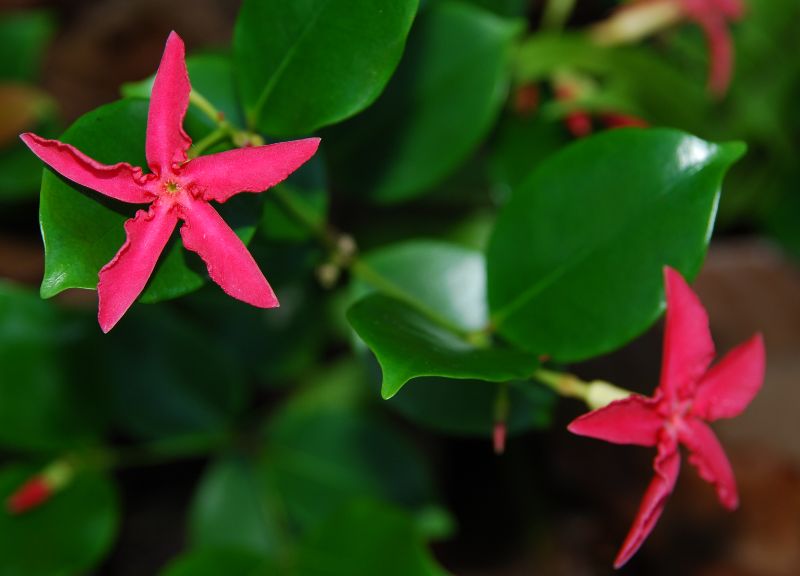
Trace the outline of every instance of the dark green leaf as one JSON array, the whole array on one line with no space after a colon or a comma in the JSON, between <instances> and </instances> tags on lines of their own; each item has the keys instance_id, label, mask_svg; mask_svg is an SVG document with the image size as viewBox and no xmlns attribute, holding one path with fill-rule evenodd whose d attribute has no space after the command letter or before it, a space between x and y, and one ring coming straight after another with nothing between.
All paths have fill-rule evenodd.
<instances>
[{"instance_id":1,"label":"dark green leaf","mask_svg":"<svg viewBox=\"0 0 800 576\"><path fill-rule=\"evenodd\" d=\"M631 129L611 131L577 143L550 158L539 167L500 213L488 252L489 301L494 325L505 338L534 353L546 354L559 361L575 361L611 351L643 332L663 311L662 265L669 264L691 278L701 265L713 225L723 174L744 152L743 144L714 145L676 131Z\"/></svg>"},{"instance_id":2,"label":"dark green leaf","mask_svg":"<svg viewBox=\"0 0 800 576\"><path fill-rule=\"evenodd\" d=\"M237 576L271 576L280 574L272 563L259 555L236 549L201 549L186 554L173 561L167 568L160 572L160 576L220 576L224 575Z\"/></svg>"},{"instance_id":3,"label":"dark green leaf","mask_svg":"<svg viewBox=\"0 0 800 576\"><path fill-rule=\"evenodd\" d=\"M392 397L411 379L424 376L436 376L460 379L478 379L495 382L501 382L529 377L538 365L536 358L528 353L493 347L479 347L469 342L468 338L436 323L411 306L395 299L376 294L359 301L348 312L348 319L355 330L375 354L383 370L382 396L387 399Z\"/></svg>"},{"instance_id":4,"label":"dark green leaf","mask_svg":"<svg viewBox=\"0 0 800 576\"><path fill-rule=\"evenodd\" d=\"M331 152L340 171L351 170L340 175L346 188L385 202L399 201L419 195L440 182L470 156L490 130L505 98L510 74L510 55L514 40L522 28L520 22L506 20L475 7L455 2L441 2L432 6L419 18L409 39L409 49L394 79L378 103L364 114L336 131L338 146Z\"/></svg>"},{"instance_id":5,"label":"dark green leaf","mask_svg":"<svg viewBox=\"0 0 800 576\"><path fill-rule=\"evenodd\" d=\"M0 16L0 52L3 56L0 60L0 80L33 81L38 78L42 57L55 29L53 18L50 14L44 11L29 11L16 13L7 13Z\"/></svg>"},{"instance_id":6,"label":"dark green leaf","mask_svg":"<svg viewBox=\"0 0 800 576\"><path fill-rule=\"evenodd\" d=\"M130 311L114 331L104 337L102 356L106 363L104 373L113 392L113 415L115 422L127 432L140 437L151 439L202 434L220 434L225 432L244 404L246 391L243 370L214 333L205 327L192 325L165 306L143 307Z\"/></svg>"},{"instance_id":7,"label":"dark green leaf","mask_svg":"<svg viewBox=\"0 0 800 576\"><path fill-rule=\"evenodd\" d=\"M99 269L110 261L125 241L123 222L134 215L135 207L110 200L97 193L73 184L47 168L43 176L40 209L40 221L45 244L45 273L41 289L42 296L48 298L68 288L96 288ZM61 140L74 145L83 152L103 163L128 162L135 166L145 166L144 145L148 102L136 99L126 99L99 108L81 117L64 134ZM176 230L140 300L152 302L180 296L199 288L207 277L204 265L197 256L184 250ZM219 207L220 213L244 241L252 238L259 215L259 199L254 195L239 195ZM195 138L202 134L192 133Z\"/></svg>"},{"instance_id":8,"label":"dark green leaf","mask_svg":"<svg viewBox=\"0 0 800 576\"><path fill-rule=\"evenodd\" d=\"M245 0L239 14L234 37L234 55L242 96L250 127L257 126L268 134L285 136L311 133L320 127L340 121L359 112L375 100L392 74L402 54L408 32L416 12L418 0L395 0L378 4L370 0L306 0L302 2L286 2L282 0Z\"/></svg>"},{"instance_id":9,"label":"dark green leaf","mask_svg":"<svg viewBox=\"0 0 800 576\"><path fill-rule=\"evenodd\" d=\"M375 502L361 501L352 504L328 519L299 551L297 574L304 576L403 576L445 576L446 572L436 564L425 544L412 518L402 511Z\"/></svg>"},{"instance_id":10,"label":"dark green leaf","mask_svg":"<svg viewBox=\"0 0 800 576\"><path fill-rule=\"evenodd\" d=\"M266 493L280 502L290 526L307 532L344 504L356 497L371 497L413 506L428 505L432 499L430 479L421 457L394 428L382 419L358 410L339 406L334 408L303 400L282 411L271 421L267 431L267 439L260 465Z\"/></svg>"},{"instance_id":11,"label":"dark green leaf","mask_svg":"<svg viewBox=\"0 0 800 576\"><path fill-rule=\"evenodd\" d=\"M561 122L546 119L541 114L526 118L508 114L501 122L491 150L490 167L494 196L499 202L505 202L539 164L567 143L568 138Z\"/></svg>"},{"instance_id":12,"label":"dark green leaf","mask_svg":"<svg viewBox=\"0 0 800 576\"><path fill-rule=\"evenodd\" d=\"M402 392L393 398L390 405L409 420L432 429L451 434L486 437L491 434L495 423L494 407L498 396L498 387L496 383L477 380L455 380L443 378L419 378L406 383ZM556 396L542 387L529 382L512 382L508 383L509 411L506 421L508 434L513 435L527 430L549 426L552 419L552 412L556 403Z\"/></svg>"},{"instance_id":13,"label":"dark green leaf","mask_svg":"<svg viewBox=\"0 0 800 576\"><path fill-rule=\"evenodd\" d=\"M97 387L92 360L86 358L86 343L94 322L86 318L69 318L58 310L53 303L41 301L36 295L4 283L0 283L0 399L0 445L17 449L52 451L94 443L104 428L105 386Z\"/></svg>"},{"instance_id":14,"label":"dark green leaf","mask_svg":"<svg viewBox=\"0 0 800 576\"><path fill-rule=\"evenodd\" d=\"M22 515L12 516L3 508L0 512L0 573L4 576L49 576L88 573L103 558L113 544L119 519L117 498L114 487L105 476L88 472L79 472L70 484L44 504ZM38 470L27 466L11 466L0 471L0 501L4 501Z\"/></svg>"},{"instance_id":15,"label":"dark green leaf","mask_svg":"<svg viewBox=\"0 0 800 576\"><path fill-rule=\"evenodd\" d=\"M280 503L270 501L258 477L254 464L242 458L228 457L215 462L206 470L195 495L190 514L190 543L195 548L233 548L264 556L274 555L282 543L279 523Z\"/></svg>"}]
</instances>

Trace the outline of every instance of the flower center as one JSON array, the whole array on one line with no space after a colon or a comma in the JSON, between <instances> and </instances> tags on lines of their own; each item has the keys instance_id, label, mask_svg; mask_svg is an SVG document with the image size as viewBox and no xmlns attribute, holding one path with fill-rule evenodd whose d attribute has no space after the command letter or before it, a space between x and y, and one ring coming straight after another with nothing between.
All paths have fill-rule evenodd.
<instances>
[{"instance_id":1,"label":"flower center","mask_svg":"<svg viewBox=\"0 0 800 576\"><path fill-rule=\"evenodd\" d=\"M181 186L173 180L169 180L163 184L163 188L166 193L174 196L181 190Z\"/></svg>"}]
</instances>

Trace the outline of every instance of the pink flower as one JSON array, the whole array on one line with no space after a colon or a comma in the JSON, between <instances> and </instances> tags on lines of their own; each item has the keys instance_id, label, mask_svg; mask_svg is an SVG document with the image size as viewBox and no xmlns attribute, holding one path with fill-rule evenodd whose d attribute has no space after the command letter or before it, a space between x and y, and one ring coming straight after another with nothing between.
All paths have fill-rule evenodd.
<instances>
[{"instance_id":1,"label":"pink flower","mask_svg":"<svg viewBox=\"0 0 800 576\"><path fill-rule=\"evenodd\" d=\"M713 367L708 369L715 353L704 308L678 272L668 267L664 270L667 302L667 311L661 380L653 398L634 395L579 417L569 425L570 432L615 443L657 447L658 452L654 462L655 476L645 494L632 527L615 561L615 567L619 568L631 558L653 529L676 482L680 465L678 445L683 444L689 452L689 462L696 467L701 477L715 486L719 500L728 510L738 507L738 494L732 469L720 444L706 423L739 415L752 400L762 385L765 366L765 355L762 337L758 334L731 351Z\"/></svg>"},{"instance_id":2,"label":"pink flower","mask_svg":"<svg viewBox=\"0 0 800 576\"><path fill-rule=\"evenodd\" d=\"M705 34L710 54L710 68L708 84L709 90L718 97L724 95L730 83L733 67L733 43L727 25L729 21L735 21L741 19L745 11L743 2L739 0L680 0L686 18L698 24Z\"/></svg>"},{"instance_id":3,"label":"pink flower","mask_svg":"<svg viewBox=\"0 0 800 576\"><path fill-rule=\"evenodd\" d=\"M314 155L320 143L317 138L233 150L187 160L187 153L192 142L181 126L187 110L191 88L185 64L185 49L181 38L174 31L169 37L153 86L147 124L146 157L151 174L125 163L104 166L68 144L27 133L20 137L38 157L61 175L81 185L123 202L150 205L147 211L141 210L125 223L127 239L114 258L100 270L98 286L99 303L98 320L103 331L108 332L119 320L143 290L166 244L179 220L184 221L180 231L184 246L200 255L206 264L210 277L229 295L258 307L269 308L278 306L277 298L246 247L210 204L212 200L221 203L240 192L260 192L280 182Z\"/></svg>"}]
</instances>

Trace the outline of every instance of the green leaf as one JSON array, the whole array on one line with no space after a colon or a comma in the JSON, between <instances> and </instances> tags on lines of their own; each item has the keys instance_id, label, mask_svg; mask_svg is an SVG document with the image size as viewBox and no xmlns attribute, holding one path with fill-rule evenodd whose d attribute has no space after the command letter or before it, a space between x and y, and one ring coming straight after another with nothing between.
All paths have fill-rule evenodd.
<instances>
[{"instance_id":1,"label":"green leaf","mask_svg":"<svg viewBox=\"0 0 800 576\"><path fill-rule=\"evenodd\" d=\"M201 54L187 57L186 64L193 91L198 92L224 114L226 119L236 126L240 127L244 125L244 118L238 99L232 61L229 56L221 54ZM155 74L141 81L124 84L121 89L122 96L128 98L140 98L149 99ZM196 114L198 110L191 108L187 122L206 126L209 130L216 127L215 122L203 114Z\"/></svg>"},{"instance_id":2,"label":"green leaf","mask_svg":"<svg viewBox=\"0 0 800 576\"><path fill-rule=\"evenodd\" d=\"M407 302L427 315L438 319L443 324L450 324L462 331L480 331L488 325L488 310L486 300L486 277L484 257L480 252L445 242L430 240L412 240L379 248L364 255L361 261L356 263L356 276L355 297L360 297L374 291Z\"/></svg>"},{"instance_id":3,"label":"green leaf","mask_svg":"<svg viewBox=\"0 0 800 576\"><path fill-rule=\"evenodd\" d=\"M0 79L29 82L38 79L42 59L45 50L55 30L54 20L51 14L45 11L27 11L16 13L10 13L0 16L0 53L4 54L0 62Z\"/></svg>"},{"instance_id":4,"label":"green leaf","mask_svg":"<svg viewBox=\"0 0 800 576\"><path fill-rule=\"evenodd\" d=\"M349 172L335 175L345 180L344 187L383 202L396 202L417 196L439 183L473 153L492 127L506 96L510 73L510 56L514 42L522 28L521 22L506 20L473 6L454 2L441 2L429 7L416 23L409 40L409 49L389 87L375 106L334 133L339 143L332 153L340 172L357 167Z\"/></svg>"},{"instance_id":5,"label":"green leaf","mask_svg":"<svg viewBox=\"0 0 800 576\"><path fill-rule=\"evenodd\" d=\"M443 378L418 378L406 383L402 392L393 398L390 406L415 423L440 432L462 436L486 437L491 435L495 422L494 408L498 395L498 384L479 380L455 380ZM532 429L550 426L557 398L551 391L529 382L512 382L508 384L509 408L506 420L507 431L510 436Z\"/></svg>"},{"instance_id":6,"label":"green leaf","mask_svg":"<svg viewBox=\"0 0 800 576\"><path fill-rule=\"evenodd\" d=\"M224 575L247 576L264 576L281 574L271 562L256 554L236 549L200 549L186 554L176 559L160 572L160 576L217 576Z\"/></svg>"},{"instance_id":7,"label":"green leaf","mask_svg":"<svg viewBox=\"0 0 800 576\"><path fill-rule=\"evenodd\" d=\"M45 247L45 272L41 288L41 297L48 298L68 288L95 289L100 268L110 261L125 241L124 221L134 215L135 207L108 199L96 192L78 186L62 178L47 168L43 176L40 204L40 221ZM64 134L60 140L74 145L83 152L103 163L128 162L135 166L146 166L144 157L147 102L136 99L125 99L103 106L81 117ZM177 228L140 300L144 302L152 302L181 296L202 286L208 276L200 258L182 248ZM253 236L259 215L259 199L254 195L240 195L218 207L223 217L246 243ZM190 133L195 139L203 134Z\"/></svg>"},{"instance_id":8,"label":"green leaf","mask_svg":"<svg viewBox=\"0 0 800 576\"><path fill-rule=\"evenodd\" d=\"M102 340L102 357L105 362L104 372L113 393L112 415L116 424L132 435L148 439L225 433L242 409L246 399L246 384L242 368L211 329L190 323L166 306L144 307L130 311L118 326Z\"/></svg>"},{"instance_id":9,"label":"green leaf","mask_svg":"<svg viewBox=\"0 0 800 576\"><path fill-rule=\"evenodd\" d=\"M526 119L509 113L501 121L491 150L490 163L490 172L495 198L505 202L536 167L548 157L568 143L568 137L561 122L545 118L540 114Z\"/></svg>"},{"instance_id":10,"label":"green leaf","mask_svg":"<svg viewBox=\"0 0 800 576\"><path fill-rule=\"evenodd\" d=\"M308 134L323 126L338 122L361 111L376 99L393 73L402 54L406 38L416 12L418 0L395 0L378 4L370 0L305 0L301 2L287 2L280 0L245 0L240 11L234 35L234 58L249 125L275 136Z\"/></svg>"},{"instance_id":11,"label":"green leaf","mask_svg":"<svg viewBox=\"0 0 800 576\"><path fill-rule=\"evenodd\" d=\"M21 515L12 516L4 508L0 513L0 573L4 576L47 576L89 573L108 552L114 540L119 522L118 502L114 487L105 476L87 471L78 473L71 483L40 506ZM38 470L29 466L13 465L0 470L0 501L4 501Z\"/></svg>"},{"instance_id":12,"label":"green leaf","mask_svg":"<svg viewBox=\"0 0 800 576\"><path fill-rule=\"evenodd\" d=\"M431 479L421 456L394 427L381 418L358 409L339 406L330 407L315 401L309 402L302 398L278 413L268 426L265 445L260 461L264 489L271 499L280 503L288 525L302 532L313 529L330 514L354 498L369 497L417 507L430 504L432 499Z\"/></svg>"},{"instance_id":13,"label":"green leaf","mask_svg":"<svg viewBox=\"0 0 800 576\"><path fill-rule=\"evenodd\" d=\"M104 428L106 401L106 386L98 386L92 359L87 357L88 341L94 322L86 318L69 317L56 308L53 303L43 301L34 294L6 283L0 283L0 399L0 445L21 450L53 451L89 445L97 442Z\"/></svg>"},{"instance_id":14,"label":"green leaf","mask_svg":"<svg viewBox=\"0 0 800 576\"><path fill-rule=\"evenodd\" d=\"M375 354L383 370L382 396L386 399L391 398L411 379L423 376L438 376L459 379L477 379L495 382L501 382L529 377L538 365L536 358L528 353L493 347L479 347L469 342L463 334L456 334L447 327L442 327L412 307L398 300L377 294L359 301L348 312L348 319L355 330Z\"/></svg>"},{"instance_id":15,"label":"green leaf","mask_svg":"<svg viewBox=\"0 0 800 576\"><path fill-rule=\"evenodd\" d=\"M270 500L260 481L254 463L242 458L226 457L211 464L205 472L194 497L190 512L189 528L191 545L196 548L228 548L247 551L262 557L276 554L282 544L279 521L279 503Z\"/></svg>"},{"instance_id":16,"label":"green leaf","mask_svg":"<svg viewBox=\"0 0 800 576\"><path fill-rule=\"evenodd\" d=\"M494 326L504 338L536 354L546 354L558 361L578 361L616 349L648 328L663 311L662 266L668 264L692 278L701 265L712 230L722 179L727 169L745 152L742 144L713 145L675 130L614 130L576 143L550 158L538 168L500 213L488 251L489 302Z\"/></svg>"},{"instance_id":17,"label":"green leaf","mask_svg":"<svg viewBox=\"0 0 800 576\"><path fill-rule=\"evenodd\" d=\"M306 576L370 576L379 574L383 576L446 576L446 572L436 564L432 555L425 545L414 520L406 513L383 504L367 501L358 501L343 509L327 520L299 551L297 573Z\"/></svg>"}]
</instances>

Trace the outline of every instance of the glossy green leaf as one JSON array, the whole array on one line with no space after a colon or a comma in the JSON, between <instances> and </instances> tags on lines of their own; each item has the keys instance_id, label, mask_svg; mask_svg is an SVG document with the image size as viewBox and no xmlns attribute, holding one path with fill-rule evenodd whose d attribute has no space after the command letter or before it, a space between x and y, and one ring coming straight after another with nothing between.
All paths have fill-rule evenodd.
<instances>
[{"instance_id":1,"label":"glossy green leaf","mask_svg":"<svg viewBox=\"0 0 800 576\"><path fill-rule=\"evenodd\" d=\"M234 35L234 56L241 93L250 126L257 126L270 135L292 136L310 133L323 126L338 122L361 111L377 98L391 76L403 52L406 38L416 12L418 0L395 0L378 4L370 0L307 0L291 2L280 0L245 0L240 11Z\"/></svg>"},{"instance_id":2,"label":"glossy green leaf","mask_svg":"<svg viewBox=\"0 0 800 576\"><path fill-rule=\"evenodd\" d=\"M430 316L439 318L442 324L450 324L464 331L477 331L486 327L488 320L486 293L485 261L483 255L479 252L446 242L430 240L413 240L383 247L365 254L362 262L356 264L356 279L355 296L360 297L373 291L407 302Z\"/></svg>"},{"instance_id":3,"label":"glossy green leaf","mask_svg":"<svg viewBox=\"0 0 800 576\"><path fill-rule=\"evenodd\" d=\"M341 406L331 407L302 399L278 413L266 429L266 442L261 458L261 472L265 492L282 504L282 511L290 528L304 532L313 529L330 514L354 498L370 497L412 506L422 506L431 503L431 481L421 456L394 427L381 418L358 409Z\"/></svg>"},{"instance_id":4,"label":"glossy green leaf","mask_svg":"<svg viewBox=\"0 0 800 576\"><path fill-rule=\"evenodd\" d=\"M52 15L45 11L27 11L17 13L11 12L0 15L0 52L3 56L0 60L0 80L33 81L38 78L42 59L47 45L55 30L54 21Z\"/></svg>"},{"instance_id":5,"label":"glossy green leaf","mask_svg":"<svg viewBox=\"0 0 800 576\"><path fill-rule=\"evenodd\" d=\"M438 566L426 546L413 519L402 511L377 502L359 501L341 510L322 525L299 550L297 574L304 576L416 576L446 576L446 572Z\"/></svg>"},{"instance_id":6,"label":"glossy green leaf","mask_svg":"<svg viewBox=\"0 0 800 576\"><path fill-rule=\"evenodd\" d=\"M346 188L383 202L396 202L417 196L439 183L470 156L489 132L505 99L510 75L510 56L514 41L523 27L519 21L506 20L476 7L456 2L437 2L420 16L409 39L409 47L402 63L386 92L374 107L334 132L338 145L331 153Z\"/></svg>"},{"instance_id":7,"label":"glossy green leaf","mask_svg":"<svg viewBox=\"0 0 800 576\"><path fill-rule=\"evenodd\" d=\"M669 264L692 278L701 265L712 230L722 179L727 169L745 152L742 144L713 145L675 130L614 130L576 143L550 158L537 169L500 213L488 251L489 300L493 323L503 337L533 353L548 355L559 362L581 360L616 349L648 328L663 311L662 266Z\"/></svg>"},{"instance_id":8,"label":"glossy green leaf","mask_svg":"<svg viewBox=\"0 0 800 576\"><path fill-rule=\"evenodd\" d=\"M190 543L195 548L227 548L247 551L262 557L273 555L279 550L282 540L280 521L281 502L271 499L259 480L255 464L243 458L227 457L212 463L205 472L198 487L190 510L189 525Z\"/></svg>"},{"instance_id":9,"label":"glossy green leaf","mask_svg":"<svg viewBox=\"0 0 800 576\"><path fill-rule=\"evenodd\" d=\"M104 429L107 387L98 387L91 361L87 356L91 332L95 328L93 319L67 316L52 303L43 301L38 296L23 289L0 282L0 399L0 445L19 450L56 451L95 443Z\"/></svg>"},{"instance_id":10,"label":"glossy green leaf","mask_svg":"<svg viewBox=\"0 0 800 576\"><path fill-rule=\"evenodd\" d=\"M375 354L383 370L382 396L387 399L393 396L411 379L424 376L436 376L460 379L478 379L495 382L501 382L529 377L539 364L532 354L494 347L480 347L470 343L469 338L437 323L402 301L376 294L359 301L348 312L348 320L361 338Z\"/></svg>"},{"instance_id":11,"label":"glossy green leaf","mask_svg":"<svg viewBox=\"0 0 800 576\"><path fill-rule=\"evenodd\" d=\"M130 311L114 331L103 337L101 350L105 368L104 373L112 392L112 415L116 424L133 436L151 439L225 433L242 408L246 397L246 386L243 369L211 329L188 322L166 306L140 308Z\"/></svg>"},{"instance_id":12,"label":"glossy green leaf","mask_svg":"<svg viewBox=\"0 0 800 576\"><path fill-rule=\"evenodd\" d=\"M239 104L232 62L229 56L221 54L200 54L186 57L186 64L193 90L200 94L224 114L224 117L234 125L240 127L244 125L243 113ZM122 96L128 98L140 98L149 99L154 78L153 74L145 80L124 84L121 90ZM198 114L196 109L190 107L191 111L187 121L191 130L191 124L205 125L210 129L215 127L214 121L203 114Z\"/></svg>"},{"instance_id":13,"label":"glossy green leaf","mask_svg":"<svg viewBox=\"0 0 800 576\"><path fill-rule=\"evenodd\" d=\"M405 417L417 424L445 433L462 436L486 437L491 435L495 422L494 408L498 395L498 387L496 383L478 380L455 380L444 378L417 378L407 383L400 394L393 398L390 405ZM550 426L557 398L552 392L528 380L527 382L509 382L508 387L509 409L506 421L507 431L510 436L532 429Z\"/></svg>"},{"instance_id":14,"label":"glossy green leaf","mask_svg":"<svg viewBox=\"0 0 800 576\"><path fill-rule=\"evenodd\" d=\"M186 554L176 559L160 572L160 576L219 576L223 575L240 576L269 576L281 574L270 561L256 554L236 549L200 549Z\"/></svg>"},{"instance_id":15,"label":"glossy green leaf","mask_svg":"<svg viewBox=\"0 0 800 576\"><path fill-rule=\"evenodd\" d=\"M106 198L96 192L77 186L46 168L42 181L40 208L40 222L45 245L45 272L41 290L42 297L48 298L68 288L96 288L99 269L110 261L125 241L124 221L134 215L137 206L123 204ZM65 132L61 139L101 162L109 164L124 161L136 166L146 166L144 155L146 122L148 102L136 99L126 99L103 106L81 117ZM199 257L183 249L177 228L140 300L152 302L180 296L199 288L207 278L205 267ZM252 237L260 213L258 196L249 194L236 196L218 208L223 217L245 242ZM189 133L194 139L203 134Z\"/></svg>"},{"instance_id":16,"label":"glossy green leaf","mask_svg":"<svg viewBox=\"0 0 800 576\"><path fill-rule=\"evenodd\" d=\"M118 501L114 487L105 476L88 472L79 472L70 484L44 504L22 515L12 516L3 508L0 512L0 573L4 576L50 576L88 573L102 560L113 544L119 521ZM8 497L38 470L29 466L14 465L0 470L0 501L5 502Z\"/></svg>"}]
</instances>

